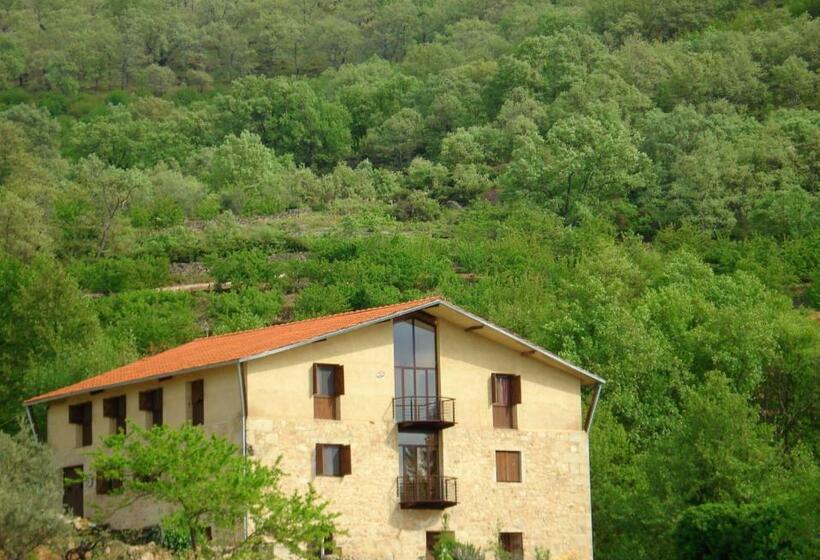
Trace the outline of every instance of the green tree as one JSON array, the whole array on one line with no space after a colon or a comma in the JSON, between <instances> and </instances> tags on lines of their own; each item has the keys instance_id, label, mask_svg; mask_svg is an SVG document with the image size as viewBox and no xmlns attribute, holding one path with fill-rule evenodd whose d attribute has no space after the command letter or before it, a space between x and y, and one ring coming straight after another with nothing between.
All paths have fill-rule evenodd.
<instances>
[{"instance_id":1,"label":"green tree","mask_svg":"<svg viewBox=\"0 0 820 560\"><path fill-rule=\"evenodd\" d=\"M0 431L0 524L4 528L0 533L0 551L11 560L22 560L29 557L36 547L47 544L68 532L68 526L62 516L61 501L63 487L59 469L47 447L34 440L27 427L22 427L15 437Z\"/></svg>"},{"instance_id":2,"label":"green tree","mask_svg":"<svg viewBox=\"0 0 820 560\"><path fill-rule=\"evenodd\" d=\"M156 426L148 431L130 422L127 432L108 437L92 454L91 467L96 476L122 481L122 486L115 491L130 502L136 499L148 498L169 506L175 510L170 516L185 529L195 555L208 548L208 541L204 538L207 526L235 530L246 514L254 530L246 541L238 544L237 548L270 549L279 544L296 556L308 558L311 546L337 532L334 523L335 515L326 511L327 503L310 487L303 493L287 494L279 487L284 476L278 465L268 466L242 455L236 446L220 436L206 434L201 428L186 424L176 429L166 426Z\"/></svg>"}]
</instances>

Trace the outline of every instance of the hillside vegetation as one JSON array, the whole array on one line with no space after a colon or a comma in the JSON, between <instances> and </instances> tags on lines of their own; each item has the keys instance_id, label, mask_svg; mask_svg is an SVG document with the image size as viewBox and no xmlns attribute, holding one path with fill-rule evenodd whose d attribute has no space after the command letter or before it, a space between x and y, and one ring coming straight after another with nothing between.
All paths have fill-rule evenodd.
<instances>
[{"instance_id":1,"label":"hillside vegetation","mask_svg":"<svg viewBox=\"0 0 820 560\"><path fill-rule=\"evenodd\" d=\"M820 206L816 197L820 175L820 6L812 0L588 0L0 0L0 430L15 432L23 399L206 334L227 332L437 293L564 356L609 380L590 436L596 557L605 560L728 558L801 558L816 555L820 352ZM197 282L231 283L211 291L159 290Z\"/></svg>"}]
</instances>

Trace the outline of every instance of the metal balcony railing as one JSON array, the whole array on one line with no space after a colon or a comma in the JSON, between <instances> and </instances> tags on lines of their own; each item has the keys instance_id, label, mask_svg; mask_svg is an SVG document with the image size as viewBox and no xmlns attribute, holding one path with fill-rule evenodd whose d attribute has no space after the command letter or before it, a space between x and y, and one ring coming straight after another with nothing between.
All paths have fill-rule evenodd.
<instances>
[{"instance_id":1,"label":"metal balcony railing","mask_svg":"<svg viewBox=\"0 0 820 560\"><path fill-rule=\"evenodd\" d=\"M436 428L445 428L455 424L455 402L454 398L438 397L428 397L411 396L407 397L397 397L393 399L393 405L394 419L400 428L417 426L421 427L426 426Z\"/></svg>"},{"instance_id":2,"label":"metal balcony railing","mask_svg":"<svg viewBox=\"0 0 820 560\"><path fill-rule=\"evenodd\" d=\"M405 509L443 509L458 504L457 485L457 479L453 477L439 476L400 476L397 480L397 493L401 507Z\"/></svg>"}]
</instances>

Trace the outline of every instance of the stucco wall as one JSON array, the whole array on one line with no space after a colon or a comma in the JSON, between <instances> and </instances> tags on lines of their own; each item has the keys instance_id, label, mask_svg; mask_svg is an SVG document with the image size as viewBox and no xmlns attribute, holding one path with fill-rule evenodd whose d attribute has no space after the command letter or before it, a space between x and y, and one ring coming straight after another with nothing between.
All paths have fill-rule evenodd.
<instances>
[{"instance_id":1,"label":"stucco wall","mask_svg":"<svg viewBox=\"0 0 820 560\"><path fill-rule=\"evenodd\" d=\"M220 434L238 443L240 432L240 407L238 383L235 366L230 366L193 373L171 378L161 382L155 381L111 389L94 395L87 394L50 404L47 416L47 439L60 465L64 467L82 465L89 473L89 460L88 455L101 439L111 434L111 420L103 416L103 399L126 394L126 414L128 419L140 425L146 425L146 413L139 410L138 392L162 387L163 391L163 420L165 424L177 426L185 422L188 416L187 381L204 378L205 406L205 428L210 432ZM120 498L96 495L95 481L85 484L84 493L85 516L98 520L110 522L115 528L140 527L157 523L160 511L156 504L141 500L124 511L117 508ZM92 446L78 447L77 426L68 422L68 407L72 404L92 401Z\"/></svg>"},{"instance_id":2,"label":"stucco wall","mask_svg":"<svg viewBox=\"0 0 820 560\"><path fill-rule=\"evenodd\" d=\"M392 327L391 321L249 363L248 368L249 409L248 440L256 457L271 464L281 455L288 487L301 488L310 482L333 503L333 509L341 513L339 524L350 534L337 538L345 555L360 558L415 560L424 554L425 531L441 529L444 512L458 537L486 547L499 531L523 531L527 558L533 558L536 545L550 550L555 558L574 553L577 558L591 558L591 535L587 435L581 428L580 381L533 359L444 320L439 320L441 395L456 398L456 426L443 430L443 475L458 477L459 504L444 511L401 510L396 498L396 478L399 473L397 432L393 423L391 405L394 394ZM341 397L341 420L314 420L311 396L311 367L314 362L339 363L345 366L345 395ZM488 383L492 372L522 375L522 404L518 406L518 430L493 429ZM314 448L316 443L351 444L353 474L340 478L314 476ZM495 450L522 450L523 483L497 483L495 479Z\"/></svg>"}]
</instances>

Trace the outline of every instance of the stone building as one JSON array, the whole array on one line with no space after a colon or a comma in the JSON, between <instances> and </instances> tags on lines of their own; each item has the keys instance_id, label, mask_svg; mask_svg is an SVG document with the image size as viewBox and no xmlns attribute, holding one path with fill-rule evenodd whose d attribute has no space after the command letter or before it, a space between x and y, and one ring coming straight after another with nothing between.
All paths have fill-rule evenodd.
<instances>
[{"instance_id":1,"label":"stone building","mask_svg":"<svg viewBox=\"0 0 820 560\"><path fill-rule=\"evenodd\" d=\"M444 517L457 538L484 547L494 542L527 559L534 558L536 549L549 550L553 557L592 558L588 432L603 380L545 350L436 296L409 302L200 339L32 399L26 406L47 405L48 441L64 469L87 468L89 447L124 425L125 418L149 426L158 423L177 425L189 421L233 440L243 452L270 464L280 456L286 487L303 488L310 482L332 505L345 532L332 543L347 558L413 560L423 557L443 530ZM106 514L107 485L100 480L66 490L65 502L79 514L95 511L115 527L142 527L158 523L158 507L138 502L126 509ZM582 414L582 387L592 386L586 414Z\"/></svg>"}]
</instances>

